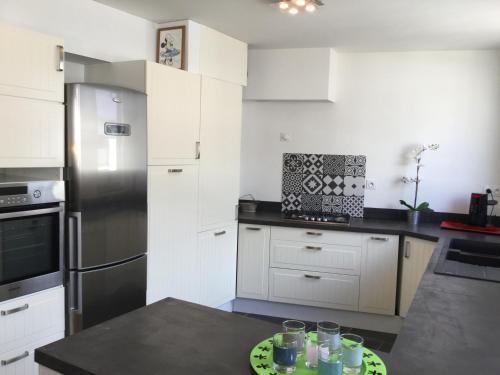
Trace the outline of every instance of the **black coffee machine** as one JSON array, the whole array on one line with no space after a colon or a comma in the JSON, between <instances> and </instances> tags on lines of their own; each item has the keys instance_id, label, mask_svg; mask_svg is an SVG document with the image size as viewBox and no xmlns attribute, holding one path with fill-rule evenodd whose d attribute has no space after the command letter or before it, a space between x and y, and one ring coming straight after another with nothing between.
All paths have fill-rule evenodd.
<instances>
[{"instance_id":1,"label":"black coffee machine","mask_svg":"<svg viewBox=\"0 0 500 375\"><path fill-rule=\"evenodd\" d=\"M488 202L488 194L472 193L471 196L469 214L469 220L468 224L472 226L477 226L486 227L488 220L487 221Z\"/></svg>"}]
</instances>

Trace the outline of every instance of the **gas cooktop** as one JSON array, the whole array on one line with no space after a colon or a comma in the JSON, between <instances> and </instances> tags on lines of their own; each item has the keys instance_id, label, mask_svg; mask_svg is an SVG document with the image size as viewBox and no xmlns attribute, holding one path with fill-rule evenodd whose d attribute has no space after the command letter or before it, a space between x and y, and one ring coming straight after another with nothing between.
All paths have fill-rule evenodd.
<instances>
[{"instance_id":1,"label":"gas cooktop","mask_svg":"<svg viewBox=\"0 0 500 375\"><path fill-rule=\"evenodd\" d=\"M289 211L284 213L285 219L288 220L308 222L313 222L327 224L338 225L342 225L346 226L350 225L350 215L346 214L322 213L313 212L293 211Z\"/></svg>"}]
</instances>

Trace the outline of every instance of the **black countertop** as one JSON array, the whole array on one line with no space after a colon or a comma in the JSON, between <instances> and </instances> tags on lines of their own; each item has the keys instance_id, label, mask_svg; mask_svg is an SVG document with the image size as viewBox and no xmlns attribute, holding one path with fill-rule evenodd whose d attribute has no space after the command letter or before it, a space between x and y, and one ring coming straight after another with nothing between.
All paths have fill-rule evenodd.
<instances>
[{"instance_id":1,"label":"black countertop","mask_svg":"<svg viewBox=\"0 0 500 375\"><path fill-rule=\"evenodd\" d=\"M250 374L249 351L259 341L277 331L279 327L273 324L172 299L167 299L106 322L77 334L35 350L35 360L46 367L65 374L218 374ZM396 220L353 220L351 227L338 227L315 223L297 223L284 220L279 212L262 212L255 214L240 214L241 223L402 235L437 241L436 249L421 282L412 305L391 353L379 353L386 363L389 374L405 375L462 374L500 374L500 351L497 344L500 336L500 283L459 278L434 274L433 271L442 249L447 247L451 238L462 238L500 243L500 236L441 230L438 224L426 224L410 228L405 222Z\"/></svg>"},{"instance_id":2,"label":"black countertop","mask_svg":"<svg viewBox=\"0 0 500 375\"><path fill-rule=\"evenodd\" d=\"M349 227L331 226L319 223L299 223L284 219L280 212L260 212L253 214L244 212L238 217L241 223L322 229L409 236L437 242L435 250L427 268L391 353L379 353L386 363L389 374L403 375L464 374L500 374L500 350L497 345L500 334L500 283L462 278L435 274L434 269L443 249L447 249L451 238L457 238L500 243L500 236L445 230L441 229L437 223L425 223L415 227L409 226L405 221L395 220L353 219Z\"/></svg>"}]
</instances>

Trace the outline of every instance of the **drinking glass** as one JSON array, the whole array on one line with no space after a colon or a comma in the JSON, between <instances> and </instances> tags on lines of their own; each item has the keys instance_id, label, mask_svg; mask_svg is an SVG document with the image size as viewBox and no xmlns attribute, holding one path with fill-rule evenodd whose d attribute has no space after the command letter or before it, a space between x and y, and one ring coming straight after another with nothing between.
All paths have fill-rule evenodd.
<instances>
[{"instance_id":1,"label":"drinking glass","mask_svg":"<svg viewBox=\"0 0 500 375\"><path fill-rule=\"evenodd\" d=\"M306 326L302 321L294 320L287 320L282 323L284 332L295 333L297 334L298 347L297 348L297 356L300 357L304 354L305 334L305 330Z\"/></svg>"},{"instance_id":2,"label":"drinking glass","mask_svg":"<svg viewBox=\"0 0 500 375\"><path fill-rule=\"evenodd\" d=\"M318 343L330 341L332 346L335 348L340 348L340 326L336 323L328 321L321 321L317 323L318 339Z\"/></svg>"},{"instance_id":3,"label":"drinking glass","mask_svg":"<svg viewBox=\"0 0 500 375\"><path fill-rule=\"evenodd\" d=\"M318 375L342 375L343 369L342 356L342 352L341 348L332 346L331 340L320 344L318 348Z\"/></svg>"},{"instance_id":4,"label":"drinking glass","mask_svg":"<svg viewBox=\"0 0 500 375\"><path fill-rule=\"evenodd\" d=\"M311 368L316 368L318 365L318 350L317 331L311 331L306 334L305 357L305 363L306 367Z\"/></svg>"},{"instance_id":5,"label":"drinking glass","mask_svg":"<svg viewBox=\"0 0 500 375\"><path fill-rule=\"evenodd\" d=\"M296 367L298 335L295 333L278 333L273 336L273 366L275 370L281 373L291 373L295 371Z\"/></svg>"},{"instance_id":6,"label":"drinking glass","mask_svg":"<svg viewBox=\"0 0 500 375\"><path fill-rule=\"evenodd\" d=\"M349 374L358 374L361 372L363 352L363 345L364 341L362 337L354 334L341 334L342 346L342 351L344 366L344 373Z\"/></svg>"}]
</instances>

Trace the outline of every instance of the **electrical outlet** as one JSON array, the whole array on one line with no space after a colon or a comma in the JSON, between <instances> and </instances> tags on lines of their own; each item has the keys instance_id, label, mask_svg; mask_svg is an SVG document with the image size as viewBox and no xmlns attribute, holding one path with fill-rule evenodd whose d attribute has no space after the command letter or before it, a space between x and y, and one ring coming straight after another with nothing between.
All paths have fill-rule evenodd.
<instances>
[{"instance_id":1,"label":"electrical outlet","mask_svg":"<svg viewBox=\"0 0 500 375\"><path fill-rule=\"evenodd\" d=\"M376 185L374 180L367 179L365 183L365 190L376 190Z\"/></svg>"},{"instance_id":2,"label":"electrical outlet","mask_svg":"<svg viewBox=\"0 0 500 375\"><path fill-rule=\"evenodd\" d=\"M493 196L497 198L500 197L500 186L496 185L489 185L491 186L486 186L486 189L491 189Z\"/></svg>"}]
</instances>

